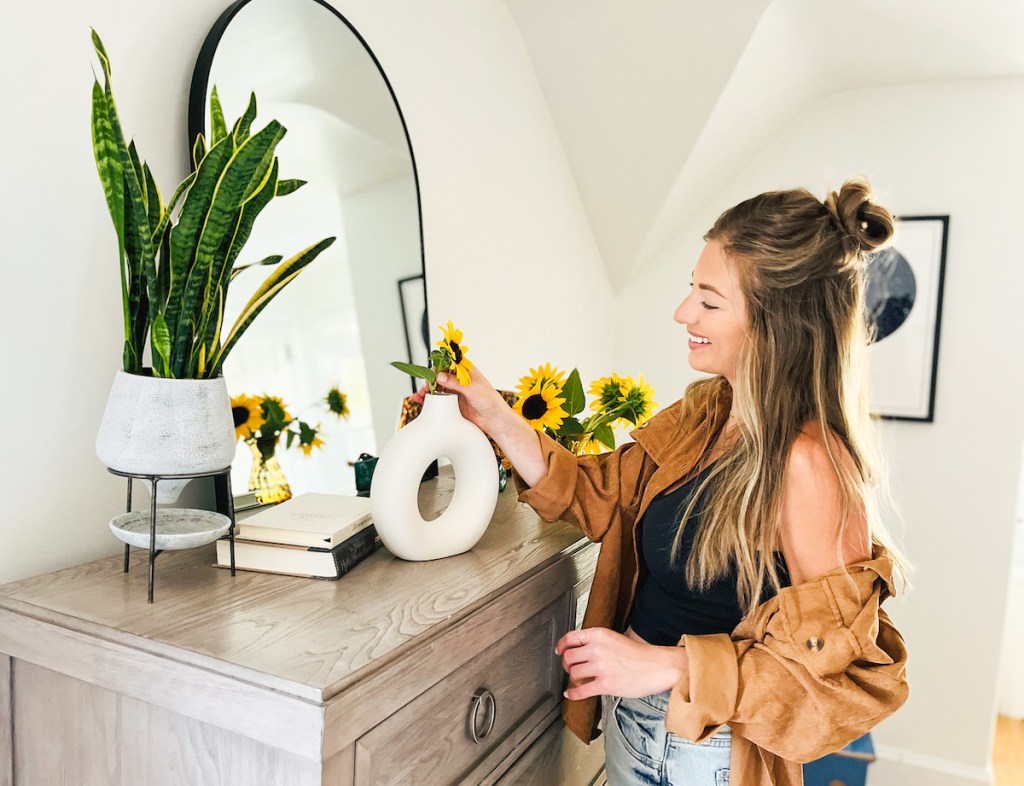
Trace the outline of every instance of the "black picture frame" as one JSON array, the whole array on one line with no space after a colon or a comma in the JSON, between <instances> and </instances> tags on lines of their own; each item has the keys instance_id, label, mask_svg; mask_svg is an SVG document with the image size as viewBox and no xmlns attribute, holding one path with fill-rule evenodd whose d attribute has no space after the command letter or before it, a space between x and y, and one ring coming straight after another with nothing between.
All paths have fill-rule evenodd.
<instances>
[{"instance_id":1,"label":"black picture frame","mask_svg":"<svg viewBox=\"0 0 1024 786\"><path fill-rule=\"evenodd\" d=\"M895 236L890 246L869 256L867 272L868 318L877 334L869 350L870 384L871 390L870 413L880 419L922 422L934 422L943 297L950 219L949 215L897 216Z\"/></svg>"}]
</instances>

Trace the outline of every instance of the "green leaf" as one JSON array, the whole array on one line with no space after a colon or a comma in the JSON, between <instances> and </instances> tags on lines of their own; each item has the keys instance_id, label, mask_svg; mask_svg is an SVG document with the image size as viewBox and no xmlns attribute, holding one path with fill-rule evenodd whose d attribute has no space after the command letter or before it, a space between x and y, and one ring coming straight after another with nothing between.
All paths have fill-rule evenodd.
<instances>
[{"instance_id":1,"label":"green leaf","mask_svg":"<svg viewBox=\"0 0 1024 786\"><path fill-rule=\"evenodd\" d=\"M574 368L563 386L561 397L566 399L562 407L569 415L576 415L584 409L585 404L584 393L578 369Z\"/></svg>"},{"instance_id":2,"label":"green leaf","mask_svg":"<svg viewBox=\"0 0 1024 786\"><path fill-rule=\"evenodd\" d=\"M227 130L224 115L217 91L216 85L214 85L211 92L210 101L211 133L211 142L215 144L222 139L227 136Z\"/></svg>"},{"instance_id":3,"label":"green leaf","mask_svg":"<svg viewBox=\"0 0 1024 786\"><path fill-rule=\"evenodd\" d=\"M276 193L277 196L284 196L296 191L308 182L307 181L296 179L285 179L283 180L279 180Z\"/></svg>"},{"instance_id":4,"label":"green leaf","mask_svg":"<svg viewBox=\"0 0 1024 786\"><path fill-rule=\"evenodd\" d=\"M198 169L202 161L206 156L208 152L205 139L201 133L197 135L192 150L193 165L194 169Z\"/></svg>"},{"instance_id":5,"label":"green leaf","mask_svg":"<svg viewBox=\"0 0 1024 786\"><path fill-rule=\"evenodd\" d=\"M278 293L324 250L335 241L336 237L328 237L300 252L285 262L280 264L249 300L239 316L210 368L208 376L216 377L231 349L254 319Z\"/></svg>"},{"instance_id":6,"label":"green leaf","mask_svg":"<svg viewBox=\"0 0 1024 786\"><path fill-rule=\"evenodd\" d=\"M435 371L429 368L402 362L394 361L390 364L398 369L407 373L413 376L427 380L432 384L435 384Z\"/></svg>"},{"instance_id":7,"label":"green leaf","mask_svg":"<svg viewBox=\"0 0 1024 786\"><path fill-rule=\"evenodd\" d=\"M236 146L240 145L249 137L251 125L255 119L257 113L256 98L254 93L251 93L249 102L245 111L241 117L237 120L232 130L232 136Z\"/></svg>"},{"instance_id":8,"label":"green leaf","mask_svg":"<svg viewBox=\"0 0 1024 786\"><path fill-rule=\"evenodd\" d=\"M563 436L576 435L584 433L584 430L579 420L572 416L568 416L563 419L562 424L557 431L558 434Z\"/></svg>"},{"instance_id":9,"label":"green leaf","mask_svg":"<svg viewBox=\"0 0 1024 786\"><path fill-rule=\"evenodd\" d=\"M231 281L244 270L254 267L276 265L283 259L283 255L271 255L257 262L235 267L232 268L230 276Z\"/></svg>"},{"instance_id":10,"label":"green leaf","mask_svg":"<svg viewBox=\"0 0 1024 786\"><path fill-rule=\"evenodd\" d=\"M99 176L118 241L118 260L121 282L125 341L130 345L132 332L131 327L132 317L129 300L129 290L124 231L124 187L121 160L109 121L106 97L98 81L94 81L92 101L92 142ZM136 365L125 365L124 370L132 373L138 370ZM125 350L125 364L129 363L134 354ZM94 39L98 41L98 37L93 33Z\"/></svg>"},{"instance_id":11,"label":"green leaf","mask_svg":"<svg viewBox=\"0 0 1024 786\"><path fill-rule=\"evenodd\" d=\"M615 450L615 442L613 430L611 428L608 424L603 424L594 429L593 435L595 439L603 444L611 450Z\"/></svg>"},{"instance_id":12,"label":"green leaf","mask_svg":"<svg viewBox=\"0 0 1024 786\"><path fill-rule=\"evenodd\" d=\"M163 315L164 314L158 313L152 327L152 346L155 351L162 362L162 367L166 369L170 364L171 338L169 330ZM153 367L156 368L156 362Z\"/></svg>"}]
</instances>

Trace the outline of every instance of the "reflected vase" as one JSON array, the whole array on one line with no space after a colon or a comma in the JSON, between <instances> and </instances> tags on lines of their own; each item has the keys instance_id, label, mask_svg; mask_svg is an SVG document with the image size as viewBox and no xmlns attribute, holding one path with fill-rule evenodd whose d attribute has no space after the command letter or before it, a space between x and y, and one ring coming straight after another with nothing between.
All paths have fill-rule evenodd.
<instances>
[{"instance_id":1,"label":"reflected vase","mask_svg":"<svg viewBox=\"0 0 1024 786\"><path fill-rule=\"evenodd\" d=\"M249 491L254 493L256 500L262 504L280 503L291 498L292 493L286 477L276 455L276 439L271 440L255 440L248 443L253 455L253 464L250 476Z\"/></svg>"},{"instance_id":2,"label":"reflected vase","mask_svg":"<svg viewBox=\"0 0 1024 786\"><path fill-rule=\"evenodd\" d=\"M429 393L425 396L421 413L396 433L384 447L372 474L370 493L373 520L383 544L395 555L405 560L418 561L438 559L466 552L480 540L492 519L498 498L497 468L494 450L484 432L462 416L457 393ZM440 456L449 459L455 474L455 487L450 503L440 516L430 521L423 519L419 509L419 488L426 469Z\"/></svg>"}]
</instances>

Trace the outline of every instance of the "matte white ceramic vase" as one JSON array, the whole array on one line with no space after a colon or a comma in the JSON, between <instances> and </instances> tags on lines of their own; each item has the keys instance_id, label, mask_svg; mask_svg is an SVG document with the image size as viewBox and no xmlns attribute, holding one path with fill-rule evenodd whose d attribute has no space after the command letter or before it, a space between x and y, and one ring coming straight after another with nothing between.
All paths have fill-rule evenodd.
<instances>
[{"instance_id":1,"label":"matte white ceramic vase","mask_svg":"<svg viewBox=\"0 0 1024 786\"><path fill-rule=\"evenodd\" d=\"M122 472L159 475L214 471L228 467L235 456L236 444L233 419L225 379L164 379L127 373L119 369L115 377L96 439L96 455L105 466ZM158 483L158 501L165 501L165 483L167 493L184 483L173 485L171 480Z\"/></svg>"},{"instance_id":2,"label":"matte white ceramic vase","mask_svg":"<svg viewBox=\"0 0 1024 786\"><path fill-rule=\"evenodd\" d=\"M383 544L395 555L406 560L419 561L443 558L468 551L479 541L493 517L498 495L498 473L495 453L484 433L461 415L458 395L450 393L427 393L421 413L396 433L384 447L373 471L370 492L373 520ZM431 463L441 456L452 462L455 478L454 494L446 510L433 521L425 521L419 511L418 494L423 475Z\"/></svg>"}]
</instances>

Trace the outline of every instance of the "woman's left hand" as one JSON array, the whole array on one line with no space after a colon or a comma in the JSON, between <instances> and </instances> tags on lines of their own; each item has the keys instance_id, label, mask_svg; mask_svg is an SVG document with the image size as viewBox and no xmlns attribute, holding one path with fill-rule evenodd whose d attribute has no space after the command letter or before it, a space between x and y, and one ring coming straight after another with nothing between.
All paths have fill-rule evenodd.
<instances>
[{"instance_id":1,"label":"woman's left hand","mask_svg":"<svg viewBox=\"0 0 1024 786\"><path fill-rule=\"evenodd\" d=\"M637 641L607 628L595 627L567 632L557 643L554 651L562 657L564 670L569 674L571 685L564 695L572 701L598 695L613 695L634 698L660 693L673 687L688 676L688 661L685 648L680 646L658 646Z\"/></svg>"}]
</instances>

